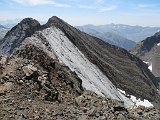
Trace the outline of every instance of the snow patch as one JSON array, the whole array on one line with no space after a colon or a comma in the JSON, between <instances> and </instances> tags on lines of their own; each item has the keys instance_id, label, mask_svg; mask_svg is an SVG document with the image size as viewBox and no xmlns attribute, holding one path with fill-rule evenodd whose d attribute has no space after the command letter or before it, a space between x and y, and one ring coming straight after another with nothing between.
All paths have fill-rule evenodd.
<instances>
[{"instance_id":1,"label":"snow patch","mask_svg":"<svg viewBox=\"0 0 160 120\"><path fill-rule=\"evenodd\" d=\"M126 92L120 89L118 89L120 92L126 95Z\"/></svg>"},{"instance_id":2,"label":"snow patch","mask_svg":"<svg viewBox=\"0 0 160 120\"><path fill-rule=\"evenodd\" d=\"M153 107L153 104L147 100L145 98L142 102L139 97L139 99L136 99L136 97L131 95L131 99L135 104L137 106L142 106L149 107Z\"/></svg>"},{"instance_id":3,"label":"snow patch","mask_svg":"<svg viewBox=\"0 0 160 120\"><path fill-rule=\"evenodd\" d=\"M158 43L157 46L160 46L160 43Z\"/></svg>"},{"instance_id":4,"label":"snow patch","mask_svg":"<svg viewBox=\"0 0 160 120\"><path fill-rule=\"evenodd\" d=\"M151 65L148 67L151 72L152 72L152 62Z\"/></svg>"},{"instance_id":5,"label":"snow patch","mask_svg":"<svg viewBox=\"0 0 160 120\"><path fill-rule=\"evenodd\" d=\"M142 61L147 64L150 62Z\"/></svg>"},{"instance_id":6,"label":"snow patch","mask_svg":"<svg viewBox=\"0 0 160 120\"><path fill-rule=\"evenodd\" d=\"M149 62L144 61L142 61L148 65L148 69L152 72L152 62L149 66Z\"/></svg>"},{"instance_id":7,"label":"snow patch","mask_svg":"<svg viewBox=\"0 0 160 120\"><path fill-rule=\"evenodd\" d=\"M83 87L100 95L103 96L122 101L124 101L126 107L130 107L134 105L132 101L128 98L126 97L120 92L117 89L107 77L101 72L99 68L90 62L81 52L65 35L60 29L54 27L50 27L42 31L43 36L47 39L50 44L53 50L57 56L59 60L67 66L73 71L75 71L77 75L81 78Z\"/></svg>"},{"instance_id":8,"label":"snow patch","mask_svg":"<svg viewBox=\"0 0 160 120\"><path fill-rule=\"evenodd\" d=\"M139 107L138 106L152 107L153 107L153 104L147 100L145 98L142 102L142 99L141 101L139 97L138 100L135 96L131 95L130 99L134 102L135 106ZM126 92L120 89L118 89L120 92L126 95Z\"/></svg>"}]
</instances>

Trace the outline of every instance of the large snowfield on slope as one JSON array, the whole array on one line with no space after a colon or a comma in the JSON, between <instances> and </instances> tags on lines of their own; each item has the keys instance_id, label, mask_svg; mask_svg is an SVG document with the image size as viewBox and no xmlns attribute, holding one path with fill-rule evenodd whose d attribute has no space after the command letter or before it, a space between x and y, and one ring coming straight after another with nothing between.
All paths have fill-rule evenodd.
<instances>
[{"instance_id":1,"label":"large snowfield on slope","mask_svg":"<svg viewBox=\"0 0 160 120\"><path fill-rule=\"evenodd\" d=\"M108 97L110 98L119 100L124 101L126 107L131 107L135 105L139 106L140 105L148 107L153 106L148 100L141 101L140 99L136 100L136 97L135 97L131 95L131 99L127 98L122 92L118 90L106 76L101 72L99 68L90 62L81 52L65 35L60 29L53 27L50 28L43 30L42 34L44 35L50 44L53 50L53 51L57 56L59 60L71 69L71 70L76 72L78 76L82 79L82 83L83 87L98 94L102 96Z\"/></svg>"},{"instance_id":2,"label":"large snowfield on slope","mask_svg":"<svg viewBox=\"0 0 160 120\"><path fill-rule=\"evenodd\" d=\"M46 37L52 48L54 53L56 54L59 60L71 69L71 70L76 72L78 76L82 79L82 86L88 90L92 91L102 96L106 96L106 97L119 100L124 101L126 107L130 107L133 106L133 102L128 98L121 94L111 82L99 69L98 67L97 67L88 60L79 50L65 35L60 29L53 27L49 28L48 28L42 31L43 36Z\"/></svg>"}]
</instances>

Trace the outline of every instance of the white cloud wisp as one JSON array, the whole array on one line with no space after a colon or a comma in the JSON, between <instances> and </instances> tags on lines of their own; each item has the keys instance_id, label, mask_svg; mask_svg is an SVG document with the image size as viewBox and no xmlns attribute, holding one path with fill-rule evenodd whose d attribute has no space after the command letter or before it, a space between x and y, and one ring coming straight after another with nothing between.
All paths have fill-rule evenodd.
<instances>
[{"instance_id":1,"label":"white cloud wisp","mask_svg":"<svg viewBox=\"0 0 160 120\"><path fill-rule=\"evenodd\" d=\"M14 2L24 5L30 5L34 6L39 5L50 4L55 6L56 7L70 7L70 5L66 4L64 4L60 3L54 1L56 0L11 0Z\"/></svg>"}]
</instances>

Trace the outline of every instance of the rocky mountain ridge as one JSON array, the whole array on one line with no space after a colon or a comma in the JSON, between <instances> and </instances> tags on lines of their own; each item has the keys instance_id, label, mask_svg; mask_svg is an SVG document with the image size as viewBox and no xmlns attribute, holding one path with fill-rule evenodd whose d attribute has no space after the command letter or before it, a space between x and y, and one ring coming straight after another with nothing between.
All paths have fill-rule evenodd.
<instances>
[{"instance_id":1,"label":"rocky mountain ridge","mask_svg":"<svg viewBox=\"0 0 160 120\"><path fill-rule=\"evenodd\" d=\"M9 55L9 58L5 59L1 59L0 65L1 69L0 73L1 89L0 99L2 102L2 111L0 116L8 118L8 117L20 119L36 118L41 117L38 119L46 119L43 117L49 117L53 116L58 119L76 119L76 116L81 118L86 117L86 119L91 119L96 118L100 119L105 118L125 119L134 118L142 118L144 117L149 118L149 113L145 113L143 117L137 112L131 112L124 108L124 103L129 101L123 101L111 100L108 98L99 97L94 93L87 92L87 96L85 93L87 91L83 88L87 88L90 90L94 89L97 94L107 96L108 92L112 89L113 95L117 95L125 98L117 98L124 100L128 98L122 93L118 92L117 88L125 90L127 94L133 95L139 98L150 100L157 108L159 103L156 103L159 99L156 86L158 84L154 81L154 77L147 67L141 60L130 54L125 50L106 43L99 39L86 34L69 25L62 20L56 17L51 17L45 25L40 26L37 22L32 22L33 19L30 19L32 24L28 25L29 21L23 25L24 20L17 25L25 27L19 30L24 30L23 34L18 34L15 39L9 40L9 38L13 38L12 33L16 33L18 29L17 26L9 32L4 39L15 45L15 47L6 47L8 52L2 50L3 55ZM106 107L103 106L96 108L91 107L107 102ZM103 84L98 87L91 78L96 79L98 83ZM8 97L9 104L3 107ZM156 110L155 119L159 115L159 111ZM134 74L128 75L127 69ZM102 89L105 85L107 92ZM50 105L54 108L49 107L46 111L46 107ZM33 28L33 31L30 32L29 28ZM74 109L66 108L67 105ZM105 76L105 79L101 78L101 75ZM105 83L112 85L107 87ZM61 111L55 112L56 108ZM5 46L5 41L1 45ZM86 70L85 62L88 66ZM148 111L155 110L155 108L153 108ZM131 113L136 113L136 115L131 115ZM100 70L97 75L97 69ZM46 101L52 102L47 104ZM16 107L20 105L20 109ZM67 112L71 110L71 114ZM24 113L21 116L20 112ZM45 116L40 114L45 113ZM26 102L24 105L22 101ZM73 111L79 112L77 114ZM37 101L40 105L36 104ZM140 112L146 111L145 109ZM16 109L15 113L12 112ZM142 65L142 68L138 67ZM88 81L88 84L84 83ZM87 101L82 103L81 101ZM35 112L31 112L32 109ZM141 92L143 88L143 93Z\"/></svg>"},{"instance_id":2,"label":"rocky mountain ridge","mask_svg":"<svg viewBox=\"0 0 160 120\"><path fill-rule=\"evenodd\" d=\"M145 72L147 72L147 74L150 74L147 78L153 77L148 69L146 64L145 64L140 60L134 56L133 56L130 54L125 50L112 45L108 44L104 42L99 39L91 37L84 33L82 33L76 29L67 24L63 24L63 22L62 20L58 22L57 23L58 19L56 18L54 18L52 24L61 29L66 35L72 41L74 45L76 45L89 60L100 68L105 75L111 80L113 84L127 92L130 90L130 84L132 81L134 85L137 81L134 81L134 80L143 78L143 80L146 76L141 76L141 78L136 78L134 77L138 77L141 72L142 72L142 75ZM139 86L143 84L141 83L139 85L137 84L133 88L131 92L131 94L134 94L136 92L132 92L136 89L136 86L139 89L143 88ZM133 61L136 61L136 67ZM134 66L136 70L136 72L133 72L134 70ZM133 71L131 72L128 72L129 69ZM146 84L150 84L149 80ZM137 67L139 68L138 73L137 71ZM128 81L127 82L122 80L128 80ZM124 88L124 83L125 85L126 88ZM121 72L123 71L124 73L122 74ZM107 61L106 63L103 61ZM144 80L142 81L146 81L148 80ZM155 85L156 83L156 79L155 81ZM121 66L122 64L123 66L123 67ZM126 68L124 67L125 65L126 67ZM140 91L138 92L142 91L141 89ZM144 93L143 91L142 95ZM131 80L128 79L133 79ZM87 39L86 37L87 35ZM102 55L103 53L103 57ZM117 57L118 55L118 59ZM122 85L121 83L122 81Z\"/></svg>"},{"instance_id":3,"label":"rocky mountain ridge","mask_svg":"<svg viewBox=\"0 0 160 120\"><path fill-rule=\"evenodd\" d=\"M3 119L51 119L99 119L108 119L106 120L116 119L120 120L127 119L159 119L160 112L154 108L150 108L140 107L132 109L126 109L122 102L102 97L94 93L84 90L82 86L82 82L75 73L70 71L68 67L64 66L57 61L56 56L49 52L45 51L41 51L42 47L38 47L26 41L28 43L24 43L25 47L21 47L18 51L16 51L12 57L7 60L3 66L3 72L0 77L1 78L0 91L0 99L1 103L0 118ZM4 85L5 89L2 89Z\"/></svg>"}]
</instances>

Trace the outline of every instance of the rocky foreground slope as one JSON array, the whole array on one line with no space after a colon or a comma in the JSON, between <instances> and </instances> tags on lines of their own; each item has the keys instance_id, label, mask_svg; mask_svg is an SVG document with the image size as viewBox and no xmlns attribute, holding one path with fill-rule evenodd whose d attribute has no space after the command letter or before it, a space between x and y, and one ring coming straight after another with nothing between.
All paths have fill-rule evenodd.
<instances>
[{"instance_id":1,"label":"rocky foreground slope","mask_svg":"<svg viewBox=\"0 0 160 120\"><path fill-rule=\"evenodd\" d=\"M136 96L138 98L150 100L158 109L159 101L159 94L156 89L157 84L154 77L143 62L123 49L111 45L104 42L97 38L88 35L74 28L63 21L56 17L52 17L46 24L42 26L35 20L29 18L25 19L11 30L8 33L3 40L4 41L0 46L1 57L0 66L0 104L1 109L0 114L1 119L95 119L144 119L159 119L159 111L154 108L137 107L133 109L134 105L132 101L117 89L118 88L125 90L127 94ZM124 108L128 105L128 109Z\"/></svg>"},{"instance_id":2,"label":"rocky foreground slope","mask_svg":"<svg viewBox=\"0 0 160 120\"><path fill-rule=\"evenodd\" d=\"M30 43L23 47L19 50L11 57L7 59L3 58L3 64L1 64L0 89L0 119L4 120L7 119L13 120L17 119L24 120L28 119L45 120L52 120L61 119L66 120L70 119L77 120L90 120L94 119L105 120L111 120L115 119L120 120L128 120L126 119L134 120L139 119L158 120L160 117L160 111L152 107L148 108L143 107L139 106L140 107L130 108L126 109L123 102L104 97L98 95L93 92L87 91L82 87L82 80L78 77L76 73L71 71L68 67L61 64L53 54L47 51L42 51L42 47L36 47Z\"/></svg>"}]
</instances>

